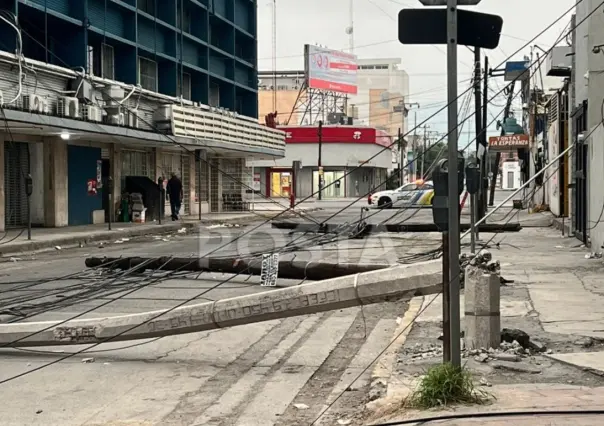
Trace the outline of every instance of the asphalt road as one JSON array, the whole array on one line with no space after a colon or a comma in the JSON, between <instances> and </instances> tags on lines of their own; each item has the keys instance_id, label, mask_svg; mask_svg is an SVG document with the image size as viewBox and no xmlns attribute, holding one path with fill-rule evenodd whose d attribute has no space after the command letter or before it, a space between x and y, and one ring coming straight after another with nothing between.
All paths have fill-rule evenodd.
<instances>
[{"instance_id":1,"label":"asphalt road","mask_svg":"<svg viewBox=\"0 0 604 426\"><path fill-rule=\"evenodd\" d=\"M342 395L317 424L336 424L339 419L348 424L362 424L359 415L368 397L372 361L392 341L398 318L404 314L406 303L399 302L343 310L238 327L229 329L126 343L107 343L70 357L70 352L83 350L85 346L27 350L0 349L0 380L4 402L0 408L1 423L7 425L273 425L312 424L326 406ZM100 317L170 308L175 306L256 293L267 290L259 285L259 277L234 277L218 273L178 275L167 278L156 275L129 273L118 276L93 270L85 271L84 260L90 256L241 256L294 246L296 250L281 256L311 261L366 262L392 263L418 260L408 256L421 254L438 247L440 236L436 234L381 234L362 240L329 241L333 237L286 233L259 222L245 227L202 227L192 234L122 240L103 245L23 257L0 265L0 318L3 322L61 320L77 317ZM430 221L429 210L370 211L370 223L387 220L422 222ZM315 220L325 221L343 206L333 204L308 214ZM359 219L361 202L337 216L334 221L353 222ZM298 285L306 280L279 280L279 286Z\"/></svg>"}]
</instances>

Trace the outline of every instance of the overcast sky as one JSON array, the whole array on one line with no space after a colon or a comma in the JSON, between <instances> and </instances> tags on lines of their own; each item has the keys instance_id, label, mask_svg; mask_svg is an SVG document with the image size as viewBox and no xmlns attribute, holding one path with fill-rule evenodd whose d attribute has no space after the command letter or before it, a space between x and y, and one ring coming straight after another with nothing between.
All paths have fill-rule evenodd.
<instances>
[{"instance_id":1,"label":"overcast sky","mask_svg":"<svg viewBox=\"0 0 604 426\"><path fill-rule=\"evenodd\" d=\"M409 102L418 102L423 107L418 110L418 121L426 119L446 103L446 47L401 45L397 39L397 14L402 8L422 7L418 0L353 0L355 43L355 54L362 58L401 58L403 67L409 75L410 95ZM335 49L348 49L348 35L344 32L349 24L349 0L277 0L277 70L303 69L303 44L319 44ZM499 47L492 51L485 51L492 66L499 65L559 17L574 4L576 0L483 0L474 10L501 15L504 21L503 33ZM272 65L272 0L258 0L259 47L259 70L270 70ZM459 91L467 90L469 82L465 81L470 77L473 55L466 47L459 46ZM571 12L535 41L544 49L548 50L570 22ZM430 121L431 128L441 131L446 130L446 113L442 112ZM521 60L523 56L531 54L528 46L511 58ZM500 78L491 85L496 90L504 86L504 79ZM496 115L502 109L493 105L490 110ZM463 132L473 129L473 124L468 123ZM496 105L503 105L504 99L496 99ZM466 140L470 135L464 135L460 142ZM409 118L413 121L413 113Z\"/></svg>"}]
</instances>

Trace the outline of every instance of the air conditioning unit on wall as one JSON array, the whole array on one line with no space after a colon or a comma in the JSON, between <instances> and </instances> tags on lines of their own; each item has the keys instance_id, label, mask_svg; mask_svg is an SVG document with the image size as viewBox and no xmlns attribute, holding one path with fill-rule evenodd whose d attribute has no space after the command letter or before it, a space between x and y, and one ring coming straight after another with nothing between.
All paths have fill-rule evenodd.
<instances>
[{"instance_id":1,"label":"air conditioning unit on wall","mask_svg":"<svg viewBox=\"0 0 604 426\"><path fill-rule=\"evenodd\" d=\"M57 108L57 113L59 116L71 118L79 118L79 99L72 97L59 97Z\"/></svg>"},{"instance_id":2,"label":"air conditioning unit on wall","mask_svg":"<svg viewBox=\"0 0 604 426\"><path fill-rule=\"evenodd\" d=\"M81 116L85 119L89 121L96 122L101 122L103 117L102 111L99 107L92 105L82 105L81 110Z\"/></svg>"},{"instance_id":3,"label":"air conditioning unit on wall","mask_svg":"<svg viewBox=\"0 0 604 426\"><path fill-rule=\"evenodd\" d=\"M24 95L22 99L23 104L23 108L31 112L42 113L48 113L48 101L45 97L38 95L33 94L31 95Z\"/></svg>"},{"instance_id":4,"label":"air conditioning unit on wall","mask_svg":"<svg viewBox=\"0 0 604 426\"><path fill-rule=\"evenodd\" d=\"M123 112L118 112L113 114L107 115L107 123L111 125L124 126L125 124L125 117Z\"/></svg>"},{"instance_id":5,"label":"air conditioning unit on wall","mask_svg":"<svg viewBox=\"0 0 604 426\"><path fill-rule=\"evenodd\" d=\"M137 110L133 110L128 112L127 117L128 115L128 122L126 123L128 127L134 128L138 128L139 126L139 119L138 112Z\"/></svg>"}]
</instances>

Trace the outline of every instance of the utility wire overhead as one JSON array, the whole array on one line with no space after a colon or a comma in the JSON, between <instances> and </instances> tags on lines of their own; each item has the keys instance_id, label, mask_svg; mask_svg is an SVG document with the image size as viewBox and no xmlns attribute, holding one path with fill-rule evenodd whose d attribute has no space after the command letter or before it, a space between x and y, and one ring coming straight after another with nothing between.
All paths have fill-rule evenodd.
<instances>
[{"instance_id":1,"label":"utility wire overhead","mask_svg":"<svg viewBox=\"0 0 604 426\"><path fill-rule=\"evenodd\" d=\"M0 382L0 384L28 374L31 372L36 371L50 365L52 365L65 359L70 357L74 355L69 355L59 359L47 364L40 366L37 368L6 379ZM167 313L172 311L178 307L183 305L184 303L176 306L165 311L162 311L158 316L164 315ZM210 288L203 293L192 298L188 301L192 301L200 297L204 294L211 290ZM586 18L576 25L582 24L586 19L593 14L595 10L586 17ZM76 353L81 353L85 351L90 348L87 348L80 351ZM223 282L224 283L230 281L233 277ZM251 232L259 227L256 227L249 231ZM218 283L214 288L222 284L223 283ZM452 131L457 131L457 129L453 129ZM196 258L193 262L198 261ZM604 0L601 5L604 4ZM93 347L98 345L98 344L94 345ZM579 2L582 1L584 0L579 0ZM140 326L138 325L133 328ZM236 276L240 274L234 275ZM124 331L126 332L130 330ZM362 197L358 198L361 199Z\"/></svg>"}]
</instances>

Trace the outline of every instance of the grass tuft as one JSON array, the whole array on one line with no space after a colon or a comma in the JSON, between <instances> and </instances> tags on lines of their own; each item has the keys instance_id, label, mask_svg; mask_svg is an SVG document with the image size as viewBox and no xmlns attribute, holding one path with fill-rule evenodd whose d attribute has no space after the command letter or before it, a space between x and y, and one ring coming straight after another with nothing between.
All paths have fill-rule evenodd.
<instances>
[{"instance_id":1,"label":"grass tuft","mask_svg":"<svg viewBox=\"0 0 604 426\"><path fill-rule=\"evenodd\" d=\"M470 372L463 367L456 367L449 363L446 363L430 368L427 373L421 380L417 388L408 398L407 404L415 408L423 409L427 409L439 407L445 407L454 404L485 404L493 398L491 394L475 387L472 377Z\"/></svg>"}]
</instances>

